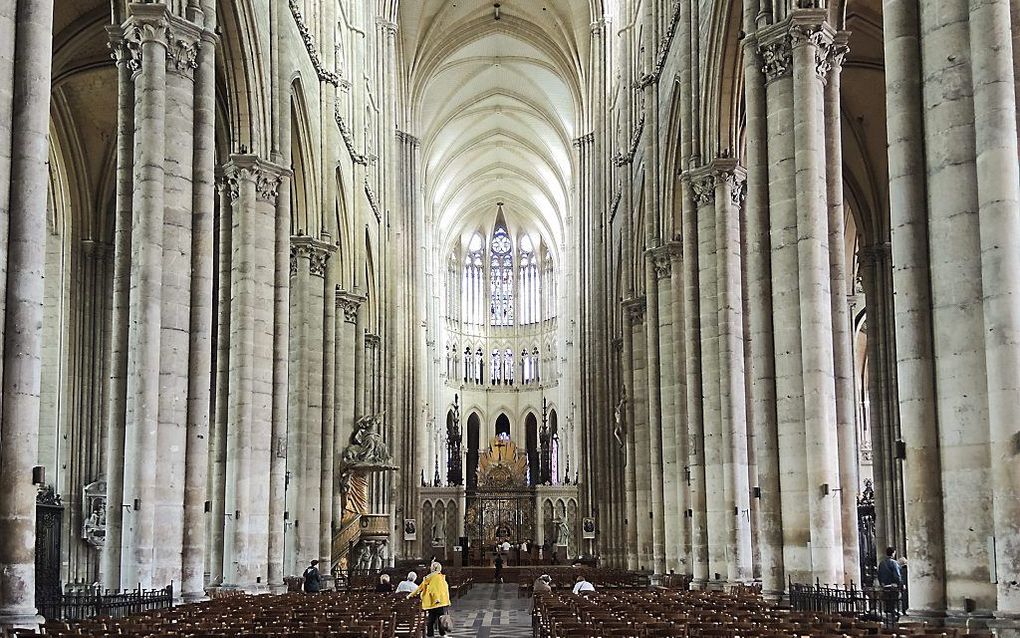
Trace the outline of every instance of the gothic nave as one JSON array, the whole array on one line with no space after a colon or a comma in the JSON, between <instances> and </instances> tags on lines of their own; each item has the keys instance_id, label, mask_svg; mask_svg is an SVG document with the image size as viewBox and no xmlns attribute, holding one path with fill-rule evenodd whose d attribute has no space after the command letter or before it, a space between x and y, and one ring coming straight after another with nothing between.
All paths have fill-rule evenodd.
<instances>
[{"instance_id":1,"label":"gothic nave","mask_svg":"<svg viewBox=\"0 0 1020 638\"><path fill-rule=\"evenodd\" d=\"M439 0L4 0L0 13L0 627L38 627L40 605L70 586L123 590L173 587L177 604L230 592L279 593L316 558L327 580L438 559L453 567L490 567L496 545L513 546L517 562L573 562L648 575L687 574L695 590L759 587L767 600L784 602L792 584L873 585L886 546L895 547L906 570L910 619L1020 635L1020 198L1016 85L1020 3L1015 0Z\"/></svg>"}]
</instances>

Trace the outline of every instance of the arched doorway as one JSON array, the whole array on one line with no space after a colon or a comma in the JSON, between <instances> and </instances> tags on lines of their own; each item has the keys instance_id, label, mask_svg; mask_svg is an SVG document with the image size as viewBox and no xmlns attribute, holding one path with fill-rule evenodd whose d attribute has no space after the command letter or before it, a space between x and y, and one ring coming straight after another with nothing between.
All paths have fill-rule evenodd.
<instances>
[{"instance_id":1,"label":"arched doorway","mask_svg":"<svg viewBox=\"0 0 1020 638\"><path fill-rule=\"evenodd\" d=\"M526 450L528 462L529 476L529 485L535 485L540 482L540 476L538 428L537 418L534 413L529 413L525 420L526 442Z\"/></svg>"},{"instance_id":2,"label":"arched doorway","mask_svg":"<svg viewBox=\"0 0 1020 638\"><path fill-rule=\"evenodd\" d=\"M475 488L477 485L477 473L479 457L480 439L479 441L480 429L480 420L477 413L474 413L469 416L468 421L467 434L468 438L467 461L467 484L469 488Z\"/></svg>"}]
</instances>

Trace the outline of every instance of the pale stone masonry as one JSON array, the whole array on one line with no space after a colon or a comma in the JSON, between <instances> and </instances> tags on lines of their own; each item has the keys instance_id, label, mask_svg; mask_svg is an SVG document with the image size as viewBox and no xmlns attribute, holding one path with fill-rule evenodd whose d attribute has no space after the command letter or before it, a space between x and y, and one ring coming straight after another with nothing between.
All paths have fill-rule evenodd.
<instances>
[{"instance_id":1,"label":"pale stone masonry","mask_svg":"<svg viewBox=\"0 0 1020 638\"><path fill-rule=\"evenodd\" d=\"M173 586L180 602L198 600L219 589L277 593L314 558L328 572L349 567L363 537L377 566L452 554L466 535L468 561L512 527L510 542L565 540L569 558L660 575L686 573L698 589L760 584L768 599L783 600L790 582L867 585L886 545L907 559L911 619L986 627L1015 638L1020 628L1020 212L1014 6L1006 0L907 2L740 0L493 3L167 0L163 2L11 0L0 15L0 627L38 627L35 587L94 581L109 589ZM497 423L529 461L519 488L546 495L512 521L478 520L478 491L448 481L453 466L473 486L472 462L497 436ZM393 467L353 479L341 461L360 418L377 415L378 429L356 435L388 449ZM64 510L59 528L37 534L36 499L58 497ZM59 560L36 561L51 540L60 539Z\"/></svg>"}]
</instances>

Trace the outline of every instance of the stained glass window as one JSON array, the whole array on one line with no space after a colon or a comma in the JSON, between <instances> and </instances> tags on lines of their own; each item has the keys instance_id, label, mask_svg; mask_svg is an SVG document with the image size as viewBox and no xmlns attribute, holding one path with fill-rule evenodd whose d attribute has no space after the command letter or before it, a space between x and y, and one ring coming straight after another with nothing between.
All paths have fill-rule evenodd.
<instances>
[{"instance_id":1,"label":"stained glass window","mask_svg":"<svg viewBox=\"0 0 1020 638\"><path fill-rule=\"evenodd\" d=\"M491 244L490 277L491 283L490 318L491 326L512 326L514 322L514 285L512 245L506 228L499 226L494 232Z\"/></svg>"}]
</instances>

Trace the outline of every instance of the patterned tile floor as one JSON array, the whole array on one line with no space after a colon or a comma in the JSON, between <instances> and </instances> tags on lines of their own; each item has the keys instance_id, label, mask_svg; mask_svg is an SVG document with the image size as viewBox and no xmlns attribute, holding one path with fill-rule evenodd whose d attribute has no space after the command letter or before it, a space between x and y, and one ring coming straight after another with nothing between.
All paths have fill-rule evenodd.
<instances>
[{"instance_id":1,"label":"patterned tile floor","mask_svg":"<svg viewBox=\"0 0 1020 638\"><path fill-rule=\"evenodd\" d=\"M454 631L446 636L488 638L523 638L532 636L531 623L532 600L528 598L518 598L516 584L475 584L465 596L453 601Z\"/></svg>"}]
</instances>

